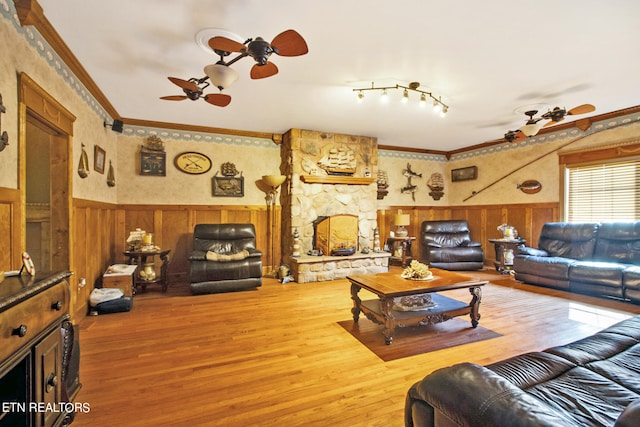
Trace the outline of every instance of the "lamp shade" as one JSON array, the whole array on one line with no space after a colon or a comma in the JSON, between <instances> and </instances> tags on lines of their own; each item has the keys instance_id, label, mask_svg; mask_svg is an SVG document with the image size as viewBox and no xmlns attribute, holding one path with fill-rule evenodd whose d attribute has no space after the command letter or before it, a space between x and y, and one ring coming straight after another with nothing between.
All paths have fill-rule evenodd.
<instances>
[{"instance_id":1,"label":"lamp shade","mask_svg":"<svg viewBox=\"0 0 640 427\"><path fill-rule=\"evenodd\" d=\"M405 226L410 224L410 215L408 214L396 214L394 217L394 224L397 226Z\"/></svg>"},{"instance_id":2,"label":"lamp shade","mask_svg":"<svg viewBox=\"0 0 640 427\"><path fill-rule=\"evenodd\" d=\"M236 71L225 65L215 63L205 66L204 71L209 78L212 84L216 87L221 90L229 87L238 79L238 75Z\"/></svg>"},{"instance_id":3,"label":"lamp shade","mask_svg":"<svg viewBox=\"0 0 640 427\"><path fill-rule=\"evenodd\" d=\"M286 180L286 176L282 175L264 175L266 176L262 176L262 181L268 186L273 188L277 188Z\"/></svg>"},{"instance_id":4,"label":"lamp shade","mask_svg":"<svg viewBox=\"0 0 640 427\"><path fill-rule=\"evenodd\" d=\"M519 129L522 133L528 137L534 136L535 135L542 129L543 125L544 124L537 123L533 123L531 124L527 124L523 126Z\"/></svg>"}]
</instances>

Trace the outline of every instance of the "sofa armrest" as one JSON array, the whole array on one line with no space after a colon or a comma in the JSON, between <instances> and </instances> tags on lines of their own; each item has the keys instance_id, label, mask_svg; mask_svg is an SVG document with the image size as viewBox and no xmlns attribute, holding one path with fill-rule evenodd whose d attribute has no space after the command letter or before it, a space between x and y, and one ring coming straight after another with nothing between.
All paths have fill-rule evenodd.
<instances>
[{"instance_id":1,"label":"sofa armrest","mask_svg":"<svg viewBox=\"0 0 640 427\"><path fill-rule=\"evenodd\" d=\"M480 247L483 245L479 242L471 241L464 243L460 246L471 247Z\"/></svg>"},{"instance_id":2,"label":"sofa armrest","mask_svg":"<svg viewBox=\"0 0 640 427\"><path fill-rule=\"evenodd\" d=\"M634 427L640 425L640 400L636 400L627 406L615 422L614 427Z\"/></svg>"},{"instance_id":3,"label":"sofa armrest","mask_svg":"<svg viewBox=\"0 0 640 427\"><path fill-rule=\"evenodd\" d=\"M407 405L424 401L433 408L435 414L451 421L452 425L469 426L504 426L517 425L522 427L547 425L552 426L568 426L561 415L551 407L536 399L496 373L485 367L470 363L463 363L438 370L412 386L407 397ZM405 408L406 415L410 412Z\"/></svg>"},{"instance_id":4,"label":"sofa armrest","mask_svg":"<svg viewBox=\"0 0 640 427\"><path fill-rule=\"evenodd\" d=\"M248 248L246 249L249 253L248 257L250 258L253 257L262 257L263 253L260 250L252 248Z\"/></svg>"},{"instance_id":5,"label":"sofa armrest","mask_svg":"<svg viewBox=\"0 0 640 427\"><path fill-rule=\"evenodd\" d=\"M430 241L427 245L427 247L432 248L441 248L442 246L442 245L437 243L431 242Z\"/></svg>"},{"instance_id":6,"label":"sofa armrest","mask_svg":"<svg viewBox=\"0 0 640 427\"><path fill-rule=\"evenodd\" d=\"M522 246L518 248L518 254L536 256L547 257L551 255L546 251L545 250Z\"/></svg>"}]
</instances>

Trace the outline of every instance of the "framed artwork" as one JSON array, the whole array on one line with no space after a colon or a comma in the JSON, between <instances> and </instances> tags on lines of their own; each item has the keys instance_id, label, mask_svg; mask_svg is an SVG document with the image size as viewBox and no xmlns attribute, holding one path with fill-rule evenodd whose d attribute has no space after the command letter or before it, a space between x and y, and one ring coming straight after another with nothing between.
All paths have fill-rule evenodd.
<instances>
[{"instance_id":1,"label":"framed artwork","mask_svg":"<svg viewBox=\"0 0 640 427\"><path fill-rule=\"evenodd\" d=\"M463 168L455 169L451 170L451 178L452 182L469 180L473 180L477 179L477 166L472 166Z\"/></svg>"},{"instance_id":2,"label":"framed artwork","mask_svg":"<svg viewBox=\"0 0 640 427\"><path fill-rule=\"evenodd\" d=\"M105 164L106 154L105 150L98 146L99 145L94 145L94 170L98 172L99 173L103 174L105 169Z\"/></svg>"},{"instance_id":3,"label":"framed artwork","mask_svg":"<svg viewBox=\"0 0 640 427\"><path fill-rule=\"evenodd\" d=\"M244 179L242 176L238 177L232 176L214 176L212 179L213 197L244 197Z\"/></svg>"},{"instance_id":4,"label":"framed artwork","mask_svg":"<svg viewBox=\"0 0 640 427\"><path fill-rule=\"evenodd\" d=\"M166 151L146 150L143 147L140 152L140 174L148 176L166 176Z\"/></svg>"}]
</instances>

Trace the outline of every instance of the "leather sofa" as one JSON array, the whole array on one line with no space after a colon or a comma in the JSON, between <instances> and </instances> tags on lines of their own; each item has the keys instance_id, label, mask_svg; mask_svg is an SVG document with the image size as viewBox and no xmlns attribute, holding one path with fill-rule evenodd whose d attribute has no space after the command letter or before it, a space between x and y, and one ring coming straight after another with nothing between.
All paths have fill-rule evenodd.
<instances>
[{"instance_id":1,"label":"leather sofa","mask_svg":"<svg viewBox=\"0 0 640 427\"><path fill-rule=\"evenodd\" d=\"M197 224L194 229L193 238L193 250L189 257L189 272L190 288L193 294L203 294L245 290L260 287L262 283L262 252L256 248L256 236L254 224Z\"/></svg>"},{"instance_id":2,"label":"leather sofa","mask_svg":"<svg viewBox=\"0 0 640 427\"><path fill-rule=\"evenodd\" d=\"M408 391L405 407L405 426L410 427L488 426L531 427L535 426L564 427L612 426L621 427L640 426L640 322L640 315L621 322L593 335L566 345L520 355L486 366L469 363L463 363L437 370L412 386Z\"/></svg>"},{"instance_id":3,"label":"leather sofa","mask_svg":"<svg viewBox=\"0 0 640 427\"><path fill-rule=\"evenodd\" d=\"M547 223L542 228L537 248L521 247L514 259L515 278L523 282L555 288L573 292L619 299L640 304L640 221L633 222L579 223L565 223L561 222Z\"/></svg>"},{"instance_id":4,"label":"leather sofa","mask_svg":"<svg viewBox=\"0 0 640 427\"><path fill-rule=\"evenodd\" d=\"M421 225L420 237L421 241L421 261L432 267L448 270L478 270L483 268L484 260L484 252L480 243L472 240L467 221L463 220L436 220L432 221L424 221Z\"/></svg>"}]
</instances>

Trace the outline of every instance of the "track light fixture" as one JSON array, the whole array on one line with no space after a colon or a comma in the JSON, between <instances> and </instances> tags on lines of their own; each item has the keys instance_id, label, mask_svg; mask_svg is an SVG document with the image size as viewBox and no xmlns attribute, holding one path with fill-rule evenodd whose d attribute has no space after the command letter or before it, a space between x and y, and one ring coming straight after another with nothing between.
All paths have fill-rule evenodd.
<instances>
[{"instance_id":1,"label":"track light fixture","mask_svg":"<svg viewBox=\"0 0 640 427\"><path fill-rule=\"evenodd\" d=\"M381 101L388 101L388 90L400 90L404 91L400 102L407 103L409 99L409 91L420 93L420 105L424 107L427 101L427 97L433 101L434 112L439 113L443 118L448 111L449 106L443 103L440 96L436 97L432 92L425 91L418 89L421 83L417 82L412 82L407 86L397 84L393 86L386 86L376 87L373 81L371 87L361 88L355 88L351 90L357 93L358 102L362 102L365 96L365 91L381 91Z\"/></svg>"}]
</instances>

